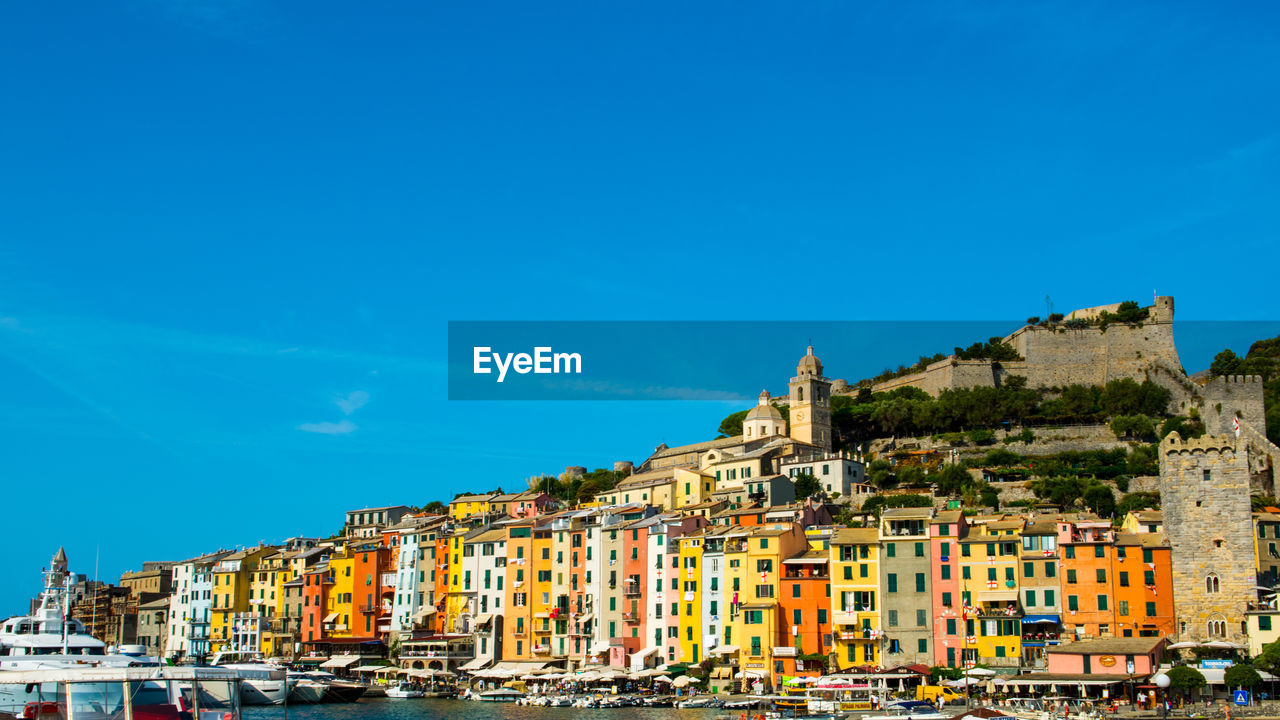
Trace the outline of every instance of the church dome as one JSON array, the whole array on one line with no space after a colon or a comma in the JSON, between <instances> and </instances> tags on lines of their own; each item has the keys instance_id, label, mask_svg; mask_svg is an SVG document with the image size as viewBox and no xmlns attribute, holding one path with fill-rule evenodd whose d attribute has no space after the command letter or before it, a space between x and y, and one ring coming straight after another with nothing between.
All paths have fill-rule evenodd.
<instances>
[{"instance_id":1,"label":"church dome","mask_svg":"<svg viewBox=\"0 0 1280 720\"><path fill-rule=\"evenodd\" d=\"M814 355L812 345L808 346L806 355L802 357L797 366L797 376L812 375L821 376L823 372L823 366L820 360Z\"/></svg>"},{"instance_id":2,"label":"church dome","mask_svg":"<svg viewBox=\"0 0 1280 720\"><path fill-rule=\"evenodd\" d=\"M770 394L766 391L762 391L759 397L757 406L751 409L744 418L744 422L764 420L782 422L784 419L781 412L774 406L770 402Z\"/></svg>"}]
</instances>

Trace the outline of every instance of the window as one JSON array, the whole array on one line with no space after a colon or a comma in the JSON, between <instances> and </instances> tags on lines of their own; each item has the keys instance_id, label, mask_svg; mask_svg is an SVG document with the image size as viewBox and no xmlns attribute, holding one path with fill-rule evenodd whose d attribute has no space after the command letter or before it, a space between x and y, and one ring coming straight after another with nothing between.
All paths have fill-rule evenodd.
<instances>
[{"instance_id":1,"label":"window","mask_svg":"<svg viewBox=\"0 0 1280 720\"><path fill-rule=\"evenodd\" d=\"M927 640L922 638L918 640L918 647L917 649L919 653L927 653L928 650L927 645Z\"/></svg>"},{"instance_id":2,"label":"window","mask_svg":"<svg viewBox=\"0 0 1280 720\"><path fill-rule=\"evenodd\" d=\"M1129 612L1129 605L1127 600L1121 600L1117 602L1117 611L1120 616L1128 616Z\"/></svg>"},{"instance_id":3,"label":"window","mask_svg":"<svg viewBox=\"0 0 1280 720\"><path fill-rule=\"evenodd\" d=\"M1076 569L1068 569L1066 574L1067 584L1076 584L1077 580L1076 573Z\"/></svg>"},{"instance_id":4,"label":"window","mask_svg":"<svg viewBox=\"0 0 1280 720\"><path fill-rule=\"evenodd\" d=\"M1096 581L1100 584L1106 584L1106 570L1101 568L1096 570Z\"/></svg>"},{"instance_id":5,"label":"window","mask_svg":"<svg viewBox=\"0 0 1280 720\"><path fill-rule=\"evenodd\" d=\"M1078 600L1077 596L1073 595L1069 595L1067 598L1068 602L1068 610L1073 611L1078 611Z\"/></svg>"},{"instance_id":6,"label":"window","mask_svg":"<svg viewBox=\"0 0 1280 720\"><path fill-rule=\"evenodd\" d=\"M888 623L889 627L897 627L899 623L898 622L898 611L892 609L888 611Z\"/></svg>"},{"instance_id":7,"label":"window","mask_svg":"<svg viewBox=\"0 0 1280 720\"><path fill-rule=\"evenodd\" d=\"M1122 587L1129 587L1129 575L1127 571L1121 571L1118 575L1119 585Z\"/></svg>"},{"instance_id":8,"label":"window","mask_svg":"<svg viewBox=\"0 0 1280 720\"><path fill-rule=\"evenodd\" d=\"M896 545L891 542L886 544L885 548L885 552L887 557L896 557Z\"/></svg>"},{"instance_id":9,"label":"window","mask_svg":"<svg viewBox=\"0 0 1280 720\"><path fill-rule=\"evenodd\" d=\"M1051 607L1055 605L1055 591L1051 589L1045 589L1044 592L1044 607Z\"/></svg>"},{"instance_id":10,"label":"window","mask_svg":"<svg viewBox=\"0 0 1280 720\"><path fill-rule=\"evenodd\" d=\"M1034 578L1034 562L1023 562L1023 572L1025 578Z\"/></svg>"},{"instance_id":11,"label":"window","mask_svg":"<svg viewBox=\"0 0 1280 720\"><path fill-rule=\"evenodd\" d=\"M947 564L940 565L940 579L945 580L951 579L951 566Z\"/></svg>"},{"instance_id":12,"label":"window","mask_svg":"<svg viewBox=\"0 0 1280 720\"><path fill-rule=\"evenodd\" d=\"M887 574L887 592L893 593L897 593L897 575L893 573ZM892 545L888 546L892 548Z\"/></svg>"},{"instance_id":13,"label":"window","mask_svg":"<svg viewBox=\"0 0 1280 720\"><path fill-rule=\"evenodd\" d=\"M971 568L968 566L962 566L961 571L962 569L962 579L966 579L966 580L971 578Z\"/></svg>"},{"instance_id":14,"label":"window","mask_svg":"<svg viewBox=\"0 0 1280 720\"><path fill-rule=\"evenodd\" d=\"M1026 598L1025 603L1028 606L1036 606L1036 591L1032 590L1027 590L1025 593Z\"/></svg>"},{"instance_id":15,"label":"window","mask_svg":"<svg viewBox=\"0 0 1280 720\"><path fill-rule=\"evenodd\" d=\"M948 607L952 606L952 592L943 592L941 596L941 601L943 606Z\"/></svg>"},{"instance_id":16,"label":"window","mask_svg":"<svg viewBox=\"0 0 1280 720\"><path fill-rule=\"evenodd\" d=\"M1065 545L1064 548L1064 557L1070 559L1075 559L1075 546L1071 545Z\"/></svg>"},{"instance_id":17,"label":"window","mask_svg":"<svg viewBox=\"0 0 1280 720\"><path fill-rule=\"evenodd\" d=\"M922 593L926 591L926 577L925 573L921 572L915 574L915 591L918 593Z\"/></svg>"},{"instance_id":18,"label":"window","mask_svg":"<svg viewBox=\"0 0 1280 720\"><path fill-rule=\"evenodd\" d=\"M946 630L946 634L952 636L957 635L957 621L953 618L947 619L945 624Z\"/></svg>"},{"instance_id":19,"label":"window","mask_svg":"<svg viewBox=\"0 0 1280 720\"><path fill-rule=\"evenodd\" d=\"M1206 577L1205 583L1206 587L1206 593L1220 593L1219 577L1215 574L1211 574Z\"/></svg>"},{"instance_id":20,"label":"window","mask_svg":"<svg viewBox=\"0 0 1280 720\"><path fill-rule=\"evenodd\" d=\"M828 611L824 608L820 608L817 612L817 621L819 625L827 624L828 620Z\"/></svg>"},{"instance_id":21,"label":"window","mask_svg":"<svg viewBox=\"0 0 1280 720\"><path fill-rule=\"evenodd\" d=\"M1104 594L1097 595L1097 607L1099 611L1106 611L1108 608L1108 596Z\"/></svg>"},{"instance_id":22,"label":"window","mask_svg":"<svg viewBox=\"0 0 1280 720\"><path fill-rule=\"evenodd\" d=\"M1056 577L1056 563L1051 561L1045 563L1045 578L1051 578Z\"/></svg>"},{"instance_id":23,"label":"window","mask_svg":"<svg viewBox=\"0 0 1280 720\"><path fill-rule=\"evenodd\" d=\"M915 553L915 557L921 558L925 556L924 547L924 542L916 542L914 547Z\"/></svg>"},{"instance_id":24,"label":"window","mask_svg":"<svg viewBox=\"0 0 1280 720\"><path fill-rule=\"evenodd\" d=\"M1268 615L1258 615L1258 622L1259 630L1268 631L1272 630L1272 618ZM1152 609L1154 609L1154 603L1148 603L1148 606ZM1148 614L1153 614L1154 612Z\"/></svg>"},{"instance_id":25,"label":"window","mask_svg":"<svg viewBox=\"0 0 1280 720\"><path fill-rule=\"evenodd\" d=\"M927 612L922 609L916 609L916 623L917 627L925 627L927 624Z\"/></svg>"}]
</instances>

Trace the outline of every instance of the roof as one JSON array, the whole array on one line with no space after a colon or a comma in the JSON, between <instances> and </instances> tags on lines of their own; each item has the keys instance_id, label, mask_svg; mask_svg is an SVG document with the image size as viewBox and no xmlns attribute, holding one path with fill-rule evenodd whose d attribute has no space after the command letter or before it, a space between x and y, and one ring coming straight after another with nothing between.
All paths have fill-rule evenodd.
<instances>
[{"instance_id":1,"label":"roof","mask_svg":"<svg viewBox=\"0 0 1280 720\"><path fill-rule=\"evenodd\" d=\"M402 509L409 510L408 506L400 505L388 506L368 508L360 508L346 511L349 512L359 512L380 511Z\"/></svg>"},{"instance_id":2,"label":"roof","mask_svg":"<svg viewBox=\"0 0 1280 720\"><path fill-rule=\"evenodd\" d=\"M669 457L675 455L698 452L724 447L743 444L744 440L743 436L738 435L730 437L722 438L691 444L666 448L654 452L649 459Z\"/></svg>"},{"instance_id":3,"label":"roof","mask_svg":"<svg viewBox=\"0 0 1280 720\"><path fill-rule=\"evenodd\" d=\"M931 519L933 514L933 507L909 507L905 508L894 508L882 510L881 517L885 519Z\"/></svg>"},{"instance_id":4,"label":"roof","mask_svg":"<svg viewBox=\"0 0 1280 720\"><path fill-rule=\"evenodd\" d=\"M1048 648L1046 652L1064 654L1148 654L1165 641L1163 637L1141 637L1121 638L1101 638L1082 640Z\"/></svg>"},{"instance_id":5,"label":"roof","mask_svg":"<svg viewBox=\"0 0 1280 720\"><path fill-rule=\"evenodd\" d=\"M946 511L939 511L934 518L934 522L939 523L959 523L963 517L963 512L959 510L948 510Z\"/></svg>"},{"instance_id":6,"label":"roof","mask_svg":"<svg viewBox=\"0 0 1280 720\"><path fill-rule=\"evenodd\" d=\"M877 544L879 540L879 532L877 528L840 528L835 531L830 542L833 544Z\"/></svg>"},{"instance_id":7,"label":"roof","mask_svg":"<svg viewBox=\"0 0 1280 720\"><path fill-rule=\"evenodd\" d=\"M456 503L473 502L487 502L499 496L495 493L484 494L462 495L454 498L449 504L452 505Z\"/></svg>"}]
</instances>

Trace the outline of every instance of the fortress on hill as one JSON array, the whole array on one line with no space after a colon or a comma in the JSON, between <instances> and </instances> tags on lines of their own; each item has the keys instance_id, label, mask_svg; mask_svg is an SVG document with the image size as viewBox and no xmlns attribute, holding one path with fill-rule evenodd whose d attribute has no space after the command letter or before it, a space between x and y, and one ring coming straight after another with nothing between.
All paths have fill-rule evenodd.
<instances>
[{"instance_id":1,"label":"fortress on hill","mask_svg":"<svg viewBox=\"0 0 1280 720\"><path fill-rule=\"evenodd\" d=\"M1060 323L1024 326L1002 339L1020 355L1019 360L961 359L953 355L928 365L924 370L873 384L872 392L883 392L902 387L916 387L936 397L945 390L1000 385L1005 377L1025 376L1029 388L1062 387L1073 384L1099 386L1116 379L1150 380L1172 391L1171 411L1186 415L1193 407L1199 412L1209 433L1231 432L1235 416L1255 428L1265 428L1262 379L1256 376L1219 377L1201 384L1188 377L1180 362L1173 336L1174 298L1161 295L1146 309L1146 318L1140 322L1098 322L1107 313L1115 313L1120 304L1093 307L1072 311Z\"/></svg>"}]
</instances>

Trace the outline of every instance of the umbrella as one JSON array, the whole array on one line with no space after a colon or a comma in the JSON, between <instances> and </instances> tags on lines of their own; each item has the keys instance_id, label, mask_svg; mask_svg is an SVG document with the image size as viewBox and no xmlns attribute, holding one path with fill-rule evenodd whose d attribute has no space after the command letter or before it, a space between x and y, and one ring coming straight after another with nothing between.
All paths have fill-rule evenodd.
<instances>
[{"instance_id":1,"label":"umbrella","mask_svg":"<svg viewBox=\"0 0 1280 720\"><path fill-rule=\"evenodd\" d=\"M1182 649L1198 647L1198 643L1190 641L1180 641L1167 646L1167 649Z\"/></svg>"},{"instance_id":2,"label":"umbrella","mask_svg":"<svg viewBox=\"0 0 1280 720\"><path fill-rule=\"evenodd\" d=\"M654 682L669 683L673 682L671 678L664 675L662 675L654 678Z\"/></svg>"},{"instance_id":3,"label":"umbrella","mask_svg":"<svg viewBox=\"0 0 1280 720\"><path fill-rule=\"evenodd\" d=\"M992 670L984 668L973 668L966 671L964 674L970 677L988 677L993 676L997 673Z\"/></svg>"},{"instance_id":4,"label":"umbrella","mask_svg":"<svg viewBox=\"0 0 1280 720\"><path fill-rule=\"evenodd\" d=\"M686 675L676 678L673 682L673 687L679 688L683 688L694 683L694 679Z\"/></svg>"},{"instance_id":5,"label":"umbrella","mask_svg":"<svg viewBox=\"0 0 1280 720\"><path fill-rule=\"evenodd\" d=\"M785 685L802 685L816 682L815 678L803 676L793 676L784 682Z\"/></svg>"},{"instance_id":6,"label":"umbrella","mask_svg":"<svg viewBox=\"0 0 1280 720\"><path fill-rule=\"evenodd\" d=\"M1206 648L1221 649L1241 649L1247 646L1225 641L1209 641L1202 643L1201 646Z\"/></svg>"}]
</instances>

